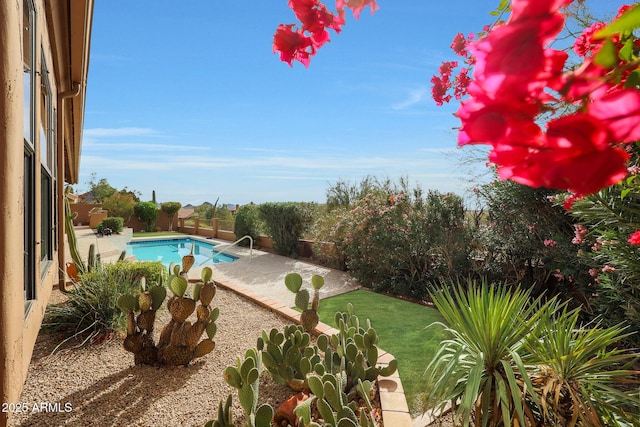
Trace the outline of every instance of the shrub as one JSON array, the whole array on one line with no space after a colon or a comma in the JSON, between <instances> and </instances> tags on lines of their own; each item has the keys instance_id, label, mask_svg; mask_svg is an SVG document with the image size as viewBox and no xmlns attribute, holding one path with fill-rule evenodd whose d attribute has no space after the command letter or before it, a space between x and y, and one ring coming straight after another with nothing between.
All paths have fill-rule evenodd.
<instances>
[{"instance_id":1,"label":"shrub","mask_svg":"<svg viewBox=\"0 0 640 427\"><path fill-rule=\"evenodd\" d=\"M123 294L138 286L138 281L144 275L149 283L160 283L165 274L165 267L160 262L120 262L113 264L107 264L100 268L81 275L80 280L67 294L68 300L63 303L48 305L42 327L60 330L69 333L68 338L63 343L69 339L81 337L85 343L99 336L108 336L112 333L124 329L124 314L117 305L118 298Z\"/></svg>"},{"instance_id":2,"label":"shrub","mask_svg":"<svg viewBox=\"0 0 640 427\"><path fill-rule=\"evenodd\" d=\"M169 218L170 221L169 226L169 231L172 231L173 223L175 215L181 208L182 206L180 202L165 202L161 204L161 210L166 213Z\"/></svg>"},{"instance_id":3,"label":"shrub","mask_svg":"<svg viewBox=\"0 0 640 427\"><path fill-rule=\"evenodd\" d=\"M104 228L110 228L113 232L118 233L122 232L124 225L124 219L120 217L107 217L100 222L97 227L97 230L100 234Z\"/></svg>"},{"instance_id":4,"label":"shrub","mask_svg":"<svg viewBox=\"0 0 640 427\"><path fill-rule=\"evenodd\" d=\"M124 222L127 222L133 214L136 203L133 194L129 193L116 192L104 200L101 206L108 211L110 216L123 218Z\"/></svg>"},{"instance_id":5,"label":"shrub","mask_svg":"<svg viewBox=\"0 0 640 427\"><path fill-rule=\"evenodd\" d=\"M251 236L254 242L258 239L260 232L260 221L258 209L258 205L244 205L239 207L236 213L234 225L234 233L238 239L246 235ZM248 246L249 242L245 240L239 243L244 246Z\"/></svg>"},{"instance_id":6,"label":"shrub","mask_svg":"<svg viewBox=\"0 0 640 427\"><path fill-rule=\"evenodd\" d=\"M143 221L145 224L145 231L150 232L154 231L155 222L156 222L158 214L158 209L157 205L153 202L141 202L135 205L134 211L139 220Z\"/></svg>"},{"instance_id":7,"label":"shrub","mask_svg":"<svg viewBox=\"0 0 640 427\"><path fill-rule=\"evenodd\" d=\"M448 325L443 325L452 338L444 341L426 371L427 399L429 406L441 408L448 402L455 402L456 423L467 426L472 421L476 426L601 425L632 425L633 413L640 403L635 391L623 392L612 386L618 383L634 383L633 376L639 374L626 368L640 355L613 348L624 335L625 327L601 328L599 324L579 325L579 309L570 311L553 299L544 304L530 298L530 290L509 290L508 286L483 283L479 286L469 281L469 288L457 287L432 294L432 299Z\"/></svg>"},{"instance_id":8,"label":"shrub","mask_svg":"<svg viewBox=\"0 0 640 427\"><path fill-rule=\"evenodd\" d=\"M264 222L267 234L272 238L275 252L281 255L297 258L301 238L311 225L313 204L284 202L282 203L266 203L259 205L258 210L261 218Z\"/></svg>"},{"instance_id":9,"label":"shrub","mask_svg":"<svg viewBox=\"0 0 640 427\"><path fill-rule=\"evenodd\" d=\"M564 298L574 297L579 302L584 301L585 284L590 281L586 260L578 255L577 247L572 243L575 221L563 207L553 201L557 196L558 192L542 188L532 188L507 180L494 182L477 188L478 193L488 207L488 221L478 229L477 235L481 248L476 254L476 259L481 260L480 270L491 280L534 287L534 296L544 292L548 295L560 295Z\"/></svg>"},{"instance_id":10,"label":"shrub","mask_svg":"<svg viewBox=\"0 0 640 427\"><path fill-rule=\"evenodd\" d=\"M455 195L429 192L426 199L418 188L411 195L401 193L393 195L380 191L371 192L361 199L350 209L338 208L335 222L332 227L323 226L326 234L320 233L319 240L334 245L316 245L321 258L335 257L337 265L344 263L353 277L366 287L419 299L425 297L429 285L438 284L442 279L453 275L466 276L468 272L469 235L464 220L464 211L461 198Z\"/></svg>"}]
</instances>

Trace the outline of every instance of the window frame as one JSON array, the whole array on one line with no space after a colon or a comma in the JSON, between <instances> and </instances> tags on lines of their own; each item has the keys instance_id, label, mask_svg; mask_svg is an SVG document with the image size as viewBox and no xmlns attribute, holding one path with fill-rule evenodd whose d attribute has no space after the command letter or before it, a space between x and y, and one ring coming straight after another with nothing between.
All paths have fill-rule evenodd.
<instances>
[{"instance_id":1,"label":"window frame","mask_svg":"<svg viewBox=\"0 0 640 427\"><path fill-rule=\"evenodd\" d=\"M36 90L35 81L36 51L36 12L33 0L23 0L23 19L27 19L27 22L23 22L23 32L22 36L23 50L23 86L24 92L23 111L24 129L23 193L24 227L23 245L24 259L24 287L25 313L30 309L31 302L37 298L36 287L36 215L35 204L36 182L35 121L36 110L35 97Z\"/></svg>"}]
</instances>

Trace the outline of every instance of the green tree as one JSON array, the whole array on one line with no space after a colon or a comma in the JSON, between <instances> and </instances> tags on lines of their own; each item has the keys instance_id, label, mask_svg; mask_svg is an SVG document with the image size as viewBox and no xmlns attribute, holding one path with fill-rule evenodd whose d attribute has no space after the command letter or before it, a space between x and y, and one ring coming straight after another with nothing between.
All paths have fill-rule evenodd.
<instances>
[{"instance_id":1,"label":"green tree","mask_svg":"<svg viewBox=\"0 0 640 427\"><path fill-rule=\"evenodd\" d=\"M105 199L106 199L118 191L112 186L107 182L106 178L102 178L99 180L97 180L97 176L95 172L90 175L91 177L89 183L90 192L93 196L96 203L103 203Z\"/></svg>"},{"instance_id":2,"label":"green tree","mask_svg":"<svg viewBox=\"0 0 640 427\"><path fill-rule=\"evenodd\" d=\"M155 222L156 222L158 214L158 208L156 204L152 202L141 202L136 204L134 208L134 212L138 218L145 223L145 230L148 232L154 231Z\"/></svg>"},{"instance_id":3,"label":"green tree","mask_svg":"<svg viewBox=\"0 0 640 427\"><path fill-rule=\"evenodd\" d=\"M300 239L309 228L313 218L311 205L302 203L282 202L284 203L266 203L259 205L258 209L261 218L264 222L267 233L273 240L274 250L278 254L297 258L300 243Z\"/></svg>"},{"instance_id":4,"label":"green tree","mask_svg":"<svg viewBox=\"0 0 640 427\"><path fill-rule=\"evenodd\" d=\"M260 219L257 205L251 204L240 206L236 214L234 225L234 232L237 238L240 238L247 235L251 236L254 241L258 240L260 228ZM246 246L250 244L245 240L239 244Z\"/></svg>"},{"instance_id":5,"label":"green tree","mask_svg":"<svg viewBox=\"0 0 640 427\"><path fill-rule=\"evenodd\" d=\"M182 206L180 202L163 202L161 205L161 210L167 214L169 218L170 222L169 223L169 231L172 231L173 224L174 218L176 214L181 208Z\"/></svg>"},{"instance_id":6,"label":"green tree","mask_svg":"<svg viewBox=\"0 0 640 427\"><path fill-rule=\"evenodd\" d=\"M136 202L132 194L128 193L116 192L104 200L101 206L108 211L111 217L119 217L123 219L125 223L129 221L130 217L133 215Z\"/></svg>"}]
</instances>

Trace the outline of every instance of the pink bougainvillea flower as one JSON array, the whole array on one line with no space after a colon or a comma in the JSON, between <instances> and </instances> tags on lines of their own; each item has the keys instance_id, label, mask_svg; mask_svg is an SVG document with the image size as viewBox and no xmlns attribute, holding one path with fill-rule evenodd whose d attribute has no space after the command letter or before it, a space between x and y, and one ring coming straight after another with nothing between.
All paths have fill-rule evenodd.
<instances>
[{"instance_id":1,"label":"pink bougainvillea flower","mask_svg":"<svg viewBox=\"0 0 640 427\"><path fill-rule=\"evenodd\" d=\"M459 56L467 58L469 55L468 47L469 45L475 37L474 33L469 34L466 38L462 33L458 33L454 38L450 46L453 51Z\"/></svg>"},{"instance_id":2,"label":"pink bougainvillea flower","mask_svg":"<svg viewBox=\"0 0 640 427\"><path fill-rule=\"evenodd\" d=\"M587 108L590 115L598 119L608 126L615 140L619 142L634 142L640 140L640 92L634 89L624 89L612 92L597 100L589 104Z\"/></svg>"},{"instance_id":3,"label":"pink bougainvillea flower","mask_svg":"<svg viewBox=\"0 0 640 427\"><path fill-rule=\"evenodd\" d=\"M494 145L489 158L497 166L498 174L501 179L509 179L528 186L570 190L576 198L595 192L602 188L616 183L626 175L626 162L629 156L625 150L608 144L610 135L607 128L594 118L582 113L578 113L553 120L549 123L547 133L542 135L546 138L545 142L527 147L521 147L510 144Z\"/></svg>"},{"instance_id":4,"label":"pink bougainvillea flower","mask_svg":"<svg viewBox=\"0 0 640 427\"><path fill-rule=\"evenodd\" d=\"M640 245L640 231L636 231L629 237L628 242L633 245Z\"/></svg>"},{"instance_id":5,"label":"pink bougainvillea flower","mask_svg":"<svg viewBox=\"0 0 640 427\"><path fill-rule=\"evenodd\" d=\"M280 52L280 57L282 61L288 63L291 67L293 60L297 60L307 67L310 61L310 56L315 54L312 41L299 30L294 30L295 24L290 24L286 25L280 24L274 36L273 49L274 52Z\"/></svg>"},{"instance_id":6,"label":"pink bougainvillea flower","mask_svg":"<svg viewBox=\"0 0 640 427\"><path fill-rule=\"evenodd\" d=\"M603 22L596 22L589 27L585 29L581 35L577 37L573 45L573 49L575 53L579 56L584 57L589 55L596 50L602 45L603 41L602 39L598 40L593 38L594 33L598 31L606 26Z\"/></svg>"},{"instance_id":7,"label":"pink bougainvillea flower","mask_svg":"<svg viewBox=\"0 0 640 427\"><path fill-rule=\"evenodd\" d=\"M470 45L470 50L475 58L474 77L478 85L490 98L507 97L518 99L543 95L547 80L561 76L567 54L543 47L561 30L564 21L561 15L554 15L548 19L543 21L528 20L519 24L505 25L495 28L487 37Z\"/></svg>"},{"instance_id":8,"label":"pink bougainvillea flower","mask_svg":"<svg viewBox=\"0 0 640 427\"><path fill-rule=\"evenodd\" d=\"M498 144L513 143L517 145L538 145L542 133L538 125L534 122L533 118L538 111L536 106L532 104L511 102L494 102L485 98L477 97L468 99L462 102L460 107L456 114L461 121L462 127L458 135L458 145L475 144L493 144L494 148ZM473 92L473 81L469 90Z\"/></svg>"},{"instance_id":9,"label":"pink bougainvillea flower","mask_svg":"<svg viewBox=\"0 0 640 427\"><path fill-rule=\"evenodd\" d=\"M336 0L336 7L338 10L342 10L346 7L350 8L355 18L358 19L360 14L365 7L369 6L372 15L380 8L375 0Z\"/></svg>"},{"instance_id":10,"label":"pink bougainvillea flower","mask_svg":"<svg viewBox=\"0 0 640 427\"><path fill-rule=\"evenodd\" d=\"M629 155L625 150L612 144L611 135L608 128L602 122L587 114L577 113L549 121L547 132L547 140L544 151L540 151L536 159L539 164L546 167L546 171L539 171L541 179L537 186L570 190L578 197L596 192L600 189L609 186L618 182L626 176L626 165Z\"/></svg>"},{"instance_id":11,"label":"pink bougainvillea flower","mask_svg":"<svg viewBox=\"0 0 640 427\"><path fill-rule=\"evenodd\" d=\"M543 19L548 16L554 14L563 6L570 4L574 0L513 0L511 6L512 12L509 21L509 23L530 19Z\"/></svg>"},{"instance_id":12,"label":"pink bougainvillea flower","mask_svg":"<svg viewBox=\"0 0 640 427\"><path fill-rule=\"evenodd\" d=\"M468 93L468 88L471 82L471 79L468 74L469 70L468 68L462 68L458 75L456 76L455 81L454 94L456 99L459 100Z\"/></svg>"},{"instance_id":13,"label":"pink bougainvillea flower","mask_svg":"<svg viewBox=\"0 0 640 427\"><path fill-rule=\"evenodd\" d=\"M436 76L432 76L431 80L432 86L432 97L438 106L444 105L442 104L451 100L451 95L448 95L447 92L450 86L449 82L444 80L440 77Z\"/></svg>"}]
</instances>

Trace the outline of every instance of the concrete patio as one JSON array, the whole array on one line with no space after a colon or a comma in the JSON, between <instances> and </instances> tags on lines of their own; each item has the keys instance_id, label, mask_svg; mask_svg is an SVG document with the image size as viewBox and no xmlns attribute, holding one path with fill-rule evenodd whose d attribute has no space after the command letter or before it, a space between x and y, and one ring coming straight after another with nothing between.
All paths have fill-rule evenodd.
<instances>
[{"instance_id":1,"label":"concrete patio","mask_svg":"<svg viewBox=\"0 0 640 427\"><path fill-rule=\"evenodd\" d=\"M250 289L252 293L264 296L293 307L295 295L284 286L284 278L288 273L297 272L304 278L303 286L310 288L310 280L312 275L316 274L325 278L325 285L320 291L321 299L331 296L344 293L358 288L358 283L345 272L282 256L277 255L259 250L236 246L226 249L231 242L215 239L208 239L184 235L188 237L216 244L226 253L239 257L236 261L229 263L222 263L211 265L214 280L218 281L231 286L240 286ZM103 262L115 262L126 247L127 243L132 240L132 230L128 228L124 229L122 233L109 236L98 237L93 230L86 226L74 227L80 254L86 258L90 245L94 244ZM189 273L190 279L196 279L200 277L202 266L194 266ZM72 260L66 247L66 260Z\"/></svg>"}]
</instances>

